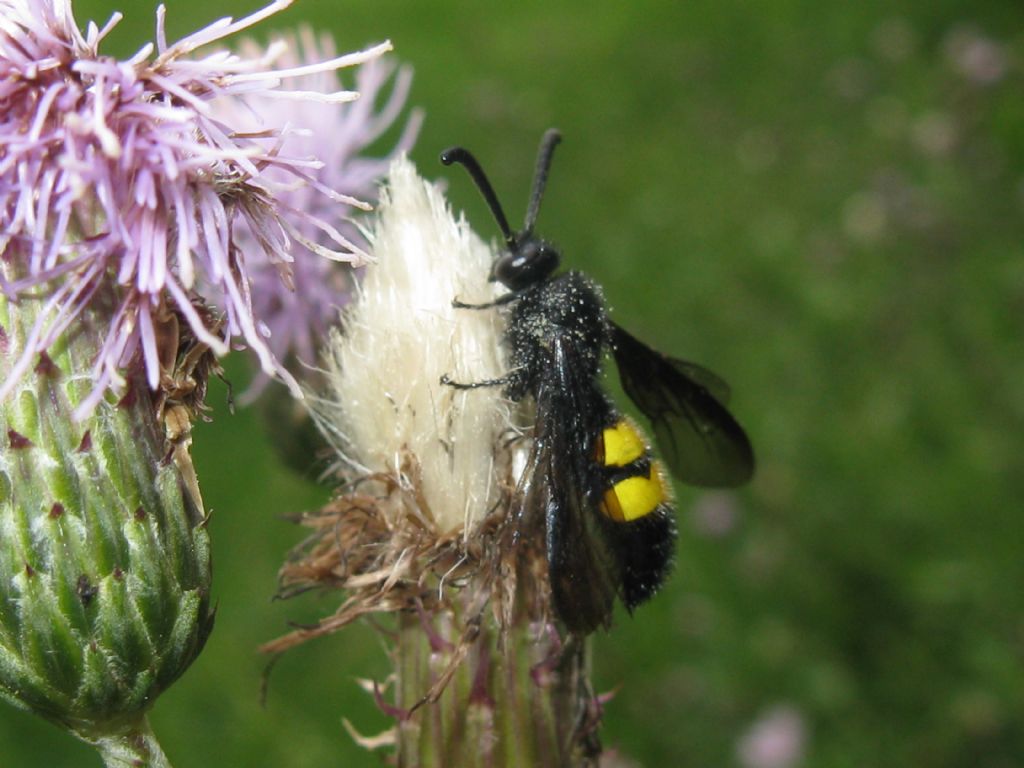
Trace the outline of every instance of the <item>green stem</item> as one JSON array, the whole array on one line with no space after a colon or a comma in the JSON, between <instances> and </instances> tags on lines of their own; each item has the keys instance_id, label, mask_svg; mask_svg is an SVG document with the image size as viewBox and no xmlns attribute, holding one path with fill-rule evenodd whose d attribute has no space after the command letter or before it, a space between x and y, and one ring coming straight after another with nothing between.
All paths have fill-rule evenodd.
<instances>
[{"instance_id":1,"label":"green stem","mask_svg":"<svg viewBox=\"0 0 1024 768\"><path fill-rule=\"evenodd\" d=\"M514 768L527 765L542 768L591 765L596 746L592 743L596 716L588 680L587 644L576 640L560 649L550 634L534 625L513 626L500 643L495 629L484 622L475 638L460 652L458 635L451 628L462 627L457 608L428 618L409 613L401 615L396 653L398 724L398 765L402 768L433 768L456 765L465 768ZM425 702L410 713L462 652L466 655L436 702Z\"/></svg>"},{"instance_id":2,"label":"green stem","mask_svg":"<svg viewBox=\"0 0 1024 768\"><path fill-rule=\"evenodd\" d=\"M143 717L135 726L120 734L105 736L91 742L100 753L107 768L171 768L171 764L162 750L157 739L150 726L147 718Z\"/></svg>"}]
</instances>

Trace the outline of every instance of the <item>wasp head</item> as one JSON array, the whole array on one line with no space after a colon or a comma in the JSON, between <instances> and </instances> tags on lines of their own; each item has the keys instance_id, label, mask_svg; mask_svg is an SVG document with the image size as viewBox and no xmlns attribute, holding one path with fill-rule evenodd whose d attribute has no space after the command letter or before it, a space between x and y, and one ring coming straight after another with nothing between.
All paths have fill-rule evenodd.
<instances>
[{"instance_id":1,"label":"wasp head","mask_svg":"<svg viewBox=\"0 0 1024 768\"><path fill-rule=\"evenodd\" d=\"M494 262L489 279L500 283L513 291L521 290L544 280L558 267L560 259L559 251L550 243L532 234L526 234L516 238L515 242L503 251Z\"/></svg>"},{"instance_id":2,"label":"wasp head","mask_svg":"<svg viewBox=\"0 0 1024 768\"><path fill-rule=\"evenodd\" d=\"M480 190L492 212L505 238L506 248L497 258L492 268L490 280L499 282L514 291L526 288L544 280L558 267L560 257L556 247L536 236L533 231L545 187L554 149L561 139L560 132L551 128L544 135L541 142L533 185L523 230L517 233L512 232L500 203L487 177L475 157L467 150L461 147L450 148L441 154L441 160L446 166L457 162L465 167Z\"/></svg>"}]
</instances>

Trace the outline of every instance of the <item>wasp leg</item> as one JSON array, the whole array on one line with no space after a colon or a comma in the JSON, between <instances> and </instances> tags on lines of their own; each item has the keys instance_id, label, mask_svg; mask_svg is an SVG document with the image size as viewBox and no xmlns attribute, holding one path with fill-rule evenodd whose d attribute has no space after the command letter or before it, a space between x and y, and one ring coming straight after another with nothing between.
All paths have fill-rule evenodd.
<instances>
[{"instance_id":1,"label":"wasp leg","mask_svg":"<svg viewBox=\"0 0 1024 768\"><path fill-rule=\"evenodd\" d=\"M508 385L512 379L511 375L507 375L496 379L490 379L467 383L457 382L451 379L448 374L444 374L439 378L442 385L450 386L456 389L465 390L486 387L495 387Z\"/></svg>"},{"instance_id":2,"label":"wasp leg","mask_svg":"<svg viewBox=\"0 0 1024 768\"><path fill-rule=\"evenodd\" d=\"M453 307L459 309L467 309L480 310L493 308L510 303L520 298L521 294L518 292L509 292L492 301L478 304L472 304L463 302L456 298L452 302Z\"/></svg>"}]
</instances>

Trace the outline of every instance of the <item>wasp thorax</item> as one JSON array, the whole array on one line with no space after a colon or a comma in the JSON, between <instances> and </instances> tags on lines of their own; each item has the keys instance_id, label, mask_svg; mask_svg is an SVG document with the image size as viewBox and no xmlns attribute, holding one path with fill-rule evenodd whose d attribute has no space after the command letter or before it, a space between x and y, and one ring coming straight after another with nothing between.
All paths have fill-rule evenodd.
<instances>
[{"instance_id":1,"label":"wasp thorax","mask_svg":"<svg viewBox=\"0 0 1024 768\"><path fill-rule=\"evenodd\" d=\"M535 284L547 278L559 265L560 257L556 248L545 240L529 235L521 239L517 239L512 246L498 257L492 268L491 279L496 280L512 290L520 290Z\"/></svg>"}]
</instances>

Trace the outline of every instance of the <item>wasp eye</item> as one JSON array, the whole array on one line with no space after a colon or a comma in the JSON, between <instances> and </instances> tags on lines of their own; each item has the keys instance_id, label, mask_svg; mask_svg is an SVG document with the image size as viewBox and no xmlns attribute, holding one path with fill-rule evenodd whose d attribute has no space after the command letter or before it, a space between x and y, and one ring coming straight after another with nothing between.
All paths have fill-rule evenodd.
<instances>
[{"instance_id":1,"label":"wasp eye","mask_svg":"<svg viewBox=\"0 0 1024 768\"><path fill-rule=\"evenodd\" d=\"M526 238L514 244L512 248L501 255L495 263L492 272L492 279L496 280L513 290L520 290L540 282L547 278L557 267L559 262L559 253L549 244L536 238Z\"/></svg>"}]
</instances>

